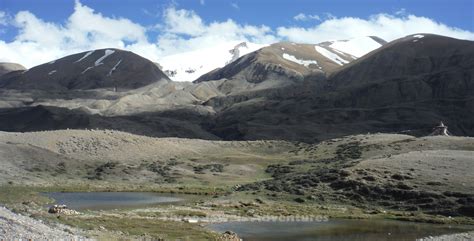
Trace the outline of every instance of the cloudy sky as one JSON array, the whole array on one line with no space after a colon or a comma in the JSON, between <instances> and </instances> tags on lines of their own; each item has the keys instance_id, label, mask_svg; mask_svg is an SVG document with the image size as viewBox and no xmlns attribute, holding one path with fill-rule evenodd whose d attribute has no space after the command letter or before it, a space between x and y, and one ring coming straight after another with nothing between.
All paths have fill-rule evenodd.
<instances>
[{"instance_id":1,"label":"cloudy sky","mask_svg":"<svg viewBox=\"0 0 474 241\"><path fill-rule=\"evenodd\" d=\"M232 41L247 41L266 44L281 41L289 41L311 43L372 35L378 36L388 41L414 33L434 33L462 39L474 40L474 1L468 0L307 0L128 0L0 0L0 62L15 62L31 67L74 53L100 48L119 48L129 50L158 62L161 57L181 52L210 47Z\"/></svg>"}]
</instances>

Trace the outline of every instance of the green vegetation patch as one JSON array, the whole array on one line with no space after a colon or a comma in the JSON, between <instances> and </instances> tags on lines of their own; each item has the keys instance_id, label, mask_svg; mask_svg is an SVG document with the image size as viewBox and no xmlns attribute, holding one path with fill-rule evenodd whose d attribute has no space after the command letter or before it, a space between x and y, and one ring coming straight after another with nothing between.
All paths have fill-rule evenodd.
<instances>
[{"instance_id":1,"label":"green vegetation patch","mask_svg":"<svg viewBox=\"0 0 474 241\"><path fill-rule=\"evenodd\" d=\"M0 203L7 205L26 204L34 202L39 205L47 204L52 202L52 200L44 196L40 195L41 190L36 188L17 186L12 185L10 186L0 186Z\"/></svg>"},{"instance_id":2,"label":"green vegetation patch","mask_svg":"<svg viewBox=\"0 0 474 241\"><path fill-rule=\"evenodd\" d=\"M126 216L117 217L113 215L104 215L97 217L75 217L61 216L59 220L63 223L81 228L85 230L96 230L101 229L101 227L105 228L106 230L120 232L126 235L137 236L148 236L156 239L175 240L216 240L216 234L210 231L204 229L198 225L181 222L163 221L155 219L136 217L124 217Z\"/></svg>"}]
</instances>

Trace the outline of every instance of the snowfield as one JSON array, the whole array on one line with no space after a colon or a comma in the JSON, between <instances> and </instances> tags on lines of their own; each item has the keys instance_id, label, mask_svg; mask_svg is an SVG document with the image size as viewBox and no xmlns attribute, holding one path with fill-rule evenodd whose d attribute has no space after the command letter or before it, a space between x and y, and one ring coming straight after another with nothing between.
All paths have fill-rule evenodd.
<instances>
[{"instance_id":1,"label":"snowfield","mask_svg":"<svg viewBox=\"0 0 474 241\"><path fill-rule=\"evenodd\" d=\"M358 58L382 46L383 45L376 41L372 38L368 36L364 37L355 38L348 40L332 41L334 42L328 46L332 48L336 50L349 54Z\"/></svg>"}]
</instances>

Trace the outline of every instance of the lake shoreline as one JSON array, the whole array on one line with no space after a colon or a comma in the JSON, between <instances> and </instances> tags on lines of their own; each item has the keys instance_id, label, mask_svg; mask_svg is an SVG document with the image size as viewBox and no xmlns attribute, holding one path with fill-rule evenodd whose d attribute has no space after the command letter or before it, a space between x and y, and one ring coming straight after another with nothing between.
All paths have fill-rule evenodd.
<instances>
[{"instance_id":1,"label":"lake shoreline","mask_svg":"<svg viewBox=\"0 0 474 241\"><path fill-rule=\"evenodd\" d=\"M0 227L3 231L4 235L0 235L0 238L6 239L22 237L20 238L35 239L42 238L47 239L80 238L83 240L88 240L84 236L84 231L83 231L60 224L55 223L54 225L51 223L14 213L6 208L0 206L0 212L2 216L7 221L8 225L0 225ZM462 231L453 233L434 236L429 235L423 238L415 239L418 241L430 241L453 240L472 240L474 237L474 231ZM279 223L287 225L288 223L276 221L253 221L253 226L264 223ZM241 237L246 237L237 231L227 228L224 230L211 229L213 232L222 233L228 230L231 230ZM219 224L250 222L248 221L229 221ZM25 226L33 226L38 227L33 230L29 229L25 229ZM216 223L205 225L206 228ZM303 222L296 222L299 226ZM363 222L370 220L361 220ZM397 221L388 221L391 222L399 222ZM15 231L15 235L11 233ZM329 220L330 222L335 220Z\"/></svg>"},{"instance_id":2,"label":"lake shoreline","mask_svg":"<svg viewBox=\"0 0 474 241\"><path fill-rule=\"evenodd\" d=\"M407 221L413 224L420 224L447 223L453 225L462 225L465 219L431 216L414 216L404 212L395 212L388 210L359 209L347 206L324 206L320 205L310 206L306 204L296 204L284 202L273 202L269 200L254 199L247 197L238 197L222 195L217 197L206 195L192 195L192 199L176 203L156 204L156 205L109 210L87 210L78 215L52 215L47 213L46 205L54 203L51 199L42 196L40 192L61 192L65 190L74 191L66 187L47 188L19 187L11 187L10 191L5 192L12 200L7 206L14 211L37 217L41 220L47 220L64 224L80 229L94 237L130 237L141 232L152 237L161 237L162 232L154 234L157 225L163 225L163 230L170 229L175 231L162 231L166 233L176 233L176 237L183 235L196 235L204 237L215 237L219 232L210 230L204 226L229 222L245 222L251 221L255 224L273 220L307 218L335 220L339 219L379 221L396 220ZM135 230L133 223L140 224L145 223L145 229ZM23 199L25 195L18 196L20 190L27 194L31 192L29 198ZM184 234L182 225L193 230ZM173 195L161 192L153 192L153 195ZM279 210L290 210L294 215L283 213ZM138 194L144 190L137 189L131 194ZM473 224L469 221L464 224Z\"/></svg>"}]
</instances>

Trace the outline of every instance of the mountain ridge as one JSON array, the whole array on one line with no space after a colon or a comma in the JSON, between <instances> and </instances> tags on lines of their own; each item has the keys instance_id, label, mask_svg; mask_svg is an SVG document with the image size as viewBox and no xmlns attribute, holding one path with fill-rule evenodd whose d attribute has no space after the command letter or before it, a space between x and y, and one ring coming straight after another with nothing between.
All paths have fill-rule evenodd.
<instances>
[{"instance_id":1,"label":"mountain ridge","mask_svg":"<svg viewBox=\"0 0 474 241\"><path fill-rule=\"evenodd\" d=\"M61 111L45 112L45 116L56 116L52 119L60 119L81 110L80 118L88 119L87 128L105 128L123 130L153 136L182 137L233 140L279 139L297 141L313 142L346 135L371 132L382 132L397 133L409 130L412 135L429 134L432 126L441 120L446 122L455 135L474 135L474 127L470 124L474 118L472 89L474 62L473 42L454 39L433 35L415 34L393 41L361 57L341 65L337 63L338 59L332 59L317 51L315 45L300 45L289 43L279 43L240 57L222 69L235 67L237 73L250 78L224 78L193 83L168 81L156 82L139 88L116 92L110 89L82 90L71 90L55 92L40 90L23 92L1 88L0 106L7 108L24 108L22 112L27 113L39 105L57 107ZM273 66L266 77L256 78L252 76L252 59L263 53L268 55L268 62L260 62ZM36 126L33 120L25 113L18 123L23 123L7 130L40 130L41 126ZM304 49L303 53L311 54L321 59L315 60L298 54L297 49ZM338 53L339 58L347 61L352 56ZM2 112L2 118L8 120L12 112ZM66 128L85 128L72 122ZM140 130L131 130L127 125L138 125ZM324 68L327 61L327 74L317 67ZM322 46L329 52L330 42ZM104 56L102 52L93 62ZM308 69L315 70L302 73ZM248 67L239 66L245 63Z\"/></svg>"}]
</instances>

